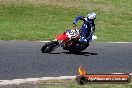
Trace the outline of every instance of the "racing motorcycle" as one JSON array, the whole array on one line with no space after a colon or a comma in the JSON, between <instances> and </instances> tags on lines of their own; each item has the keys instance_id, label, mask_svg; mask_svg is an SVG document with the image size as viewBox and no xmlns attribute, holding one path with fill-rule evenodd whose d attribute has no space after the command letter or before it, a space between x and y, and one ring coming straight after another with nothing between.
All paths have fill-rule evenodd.
<instances>
[{"instance_id":1,"label":"racing motorcycle","mask_svg":"<svg viewBox=\"0 0 132 88\"><path fill-rule=\"evenodd\" d=\"M71 30L67 30L61 34L56 35L54 40L47 43L41 48L42 53L49 53L54 50L58 47L63 47L63 49L69 51L71 53L79 53L84 50L89 46L89 42L85 43L83 43L79 41L80 37L79 30L80 29L74 28ZM93 35L92 38L92 40L97 39L97 37Z\"/></svg>"}]
</instances>

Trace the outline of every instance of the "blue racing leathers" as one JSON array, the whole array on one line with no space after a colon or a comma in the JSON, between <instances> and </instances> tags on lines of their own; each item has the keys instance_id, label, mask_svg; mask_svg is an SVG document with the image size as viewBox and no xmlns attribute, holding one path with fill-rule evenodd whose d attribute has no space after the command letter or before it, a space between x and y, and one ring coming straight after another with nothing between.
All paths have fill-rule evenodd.
<instances>
[{"instance_id":1,"label":"blue racing leathers","mask_svg":"<svg viewBox=\"0 0 132 88\"><path fill-rule=\"evenodd\" d=\"M81 42L88 42L93 39L92 38L92 37L95 30L95 26L94 21L82 16L78 16L73 20L73 24L75 24L75 26L78 21L79 20L83 20L84 22L81 28L80 33L81 38L80 39Z\"/></svg>"}]
</instances>

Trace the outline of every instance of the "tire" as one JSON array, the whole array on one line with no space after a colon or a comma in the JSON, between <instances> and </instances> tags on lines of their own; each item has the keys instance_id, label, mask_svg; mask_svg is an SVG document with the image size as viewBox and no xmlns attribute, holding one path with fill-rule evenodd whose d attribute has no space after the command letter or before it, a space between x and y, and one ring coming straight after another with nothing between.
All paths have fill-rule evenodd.
<instances>
[{"instance_id":1,"label":"tire","mask_svg":"<svg viewBox=\"0 0 132 88\"><path fill-rule=\"evenodd\" d=\"M53 41L46 43L41 49L42 53L49 53L55 49L52 49L60 43L57 41Z\"/></svg>"},{"instance_id":2,"label":"tire","mask_svg":"<svg viewBox=\"0 0 132 88\"><path fill-rule=\"evenodd\" d=\"M74 47L72 48L71 49L70 47L69 52L75 54L81 53L81 50L77 49Z\"/></svg>"},{"instance_id":3,"label":"tire","mask_svg":"<svg viewBox=\"0 0 132 88\"><path fill-rule=\"evenodd\" d=\"M84 43L81 51L85 50L89 45L89 43Z\"/></svg>"},{"instance_id":4,"label":"tire","mask_svg":"<svg viewBox=\"0 0 132 88\"><path fill-rule=\"evenodd\" d=\"M89 45L89 43L85 43L83 44L82 44L81 48L76 48L75 46L71 46L69 49L69 52L72 53L77 54L81 53L81 51L85 50Z\"/></svg>"}]
</instances>

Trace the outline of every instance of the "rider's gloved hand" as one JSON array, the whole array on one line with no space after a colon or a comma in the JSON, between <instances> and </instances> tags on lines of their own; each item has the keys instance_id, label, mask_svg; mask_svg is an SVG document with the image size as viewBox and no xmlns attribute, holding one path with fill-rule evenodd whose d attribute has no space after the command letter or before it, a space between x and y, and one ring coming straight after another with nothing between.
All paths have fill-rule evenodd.
<instances>
[{"instance_id":1,"label":"rider's gloved hand","mask_svg":"<svg viewBox=\"0 0 132 88\"><path fill-rule=\"evenodd\" d=\"M69 28L68 30L67 28L66 32L70 32Z\"/></svg>"},{"instance_id":2,"label":"rider's gloved hand","mask_svg":"<svg viewBox=\"0 0 132 88\"><path fill-rule=\"evenodd\" d=\"M78 40L81 42L87 43L88 41L86 38L82 37Z\"/></svg>"},{"instance_id":3,"label":"rider's gloved hand","mask_svg":"<svg viewBox=\"0 0 132 88\"><path fill-rule=\"evenodd\" d=\"M73 21L73 27L77 27L77 26Z\"/></svg>"},{"instance_id":4,"label":"rider's gloved hand","mask_svg":"<svg viewBox=\"0 0 132 88\"><path fill-rule=\"evenodd\" d=\"M95 32L95 28L93 26L91 29L91 32Z\"/></svg>"}]
</instances>

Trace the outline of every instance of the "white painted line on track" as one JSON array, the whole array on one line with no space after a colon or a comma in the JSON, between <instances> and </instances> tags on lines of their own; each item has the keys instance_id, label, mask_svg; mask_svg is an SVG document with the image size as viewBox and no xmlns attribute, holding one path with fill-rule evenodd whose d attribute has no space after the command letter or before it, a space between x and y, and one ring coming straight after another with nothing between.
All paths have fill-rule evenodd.
<instances>
[{"instance_id":1,"label":"white painted line on track","mask_svg":"<svg viewBox=\"0 0 132 88\"><path fill-rule=\"evenodd\" d=\"M5 85L11 85L15 84L18 85L24 83L35 83L39 81L50 80L55 80L68 79L74 79L77 77L75 76L61 76L59 77L46 77L36 78L32 78L20 79L6 80L0 80L0 86Z\"/></svg>"},{"instance_id":2,"label":"white painted line on track","mask_svg":"<svg viewBox=\"0 0 132 88\"><path fill-rule=\"evenodd\" d=\"M132 42L102 42L105 43L125 43L123 44L128 43L132 43Z\"/></svg>"},{"instance_id":3,"label":"white painted line on track","mask_svg":"<svg viewBox=\"0 0 132 88\"><path fill-rule=\"evenodd\" d=\"M44 43L49 42L51 41L49 41L37 41L39 42L43 42L41 43L46 42Z\"/></svg>"},{"instance_id":4,"label":"white painted line on track","mask_svg":"<svg viewBox=\"0 0 132 88\"><path fill-rule=\"evenodd\" d=\"M40 42L44 43L42 42L46 43L47 42L51 42L49 41L21 41L17 40L19 41L15 40L8 40L11 42ZM94 43L132 43L132 42L91 42ZM0 40L0 42L4 41L8 41L6 40Z\"/></svg>"},{"instance_id":5,"label":"white painted line on track","mask_svg":"<svg viewBox=\"0 0 132 88\"><path fill-rule=\"evenodd\" d=\"M123 44L128 43L132 43L132 42L93 42L96 43L125 43ZM46 42L44 43L49 42L51 41L49 41L36 41L39 42Z\"/></svg>"}]
</instances>

